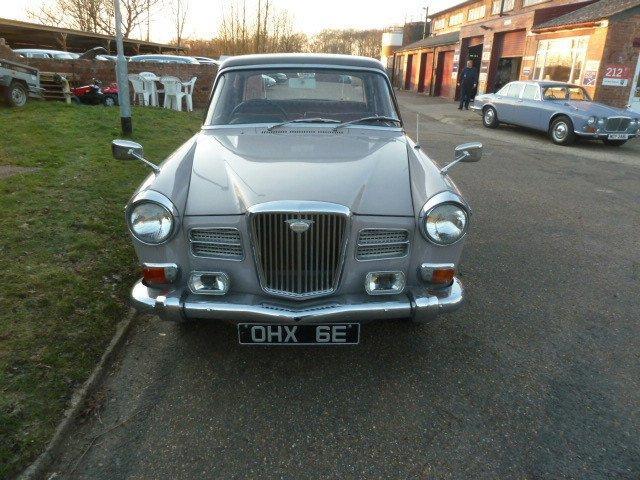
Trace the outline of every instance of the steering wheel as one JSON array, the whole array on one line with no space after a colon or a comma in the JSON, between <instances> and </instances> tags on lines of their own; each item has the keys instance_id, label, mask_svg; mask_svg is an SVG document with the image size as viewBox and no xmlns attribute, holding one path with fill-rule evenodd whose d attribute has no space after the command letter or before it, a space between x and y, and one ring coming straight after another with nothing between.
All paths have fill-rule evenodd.
<instances>
[{"instance_id":1,"label":"steering wheel","mask_svg":"<svg viewBox=\"0 0 640 480\"><path fill-rule=\"evenodd\" d=\"M282 121L286 121L288 118L286 111L282 107L268 99L250 99L242 102L235 107L231 113L231 118L233 118L240 114L247 113L256 113L260 114L265 113L272 113L270 112L265 112L265 106L271 107L272 111L274 110L282 116Z\"/></svg>"}]
</instances>

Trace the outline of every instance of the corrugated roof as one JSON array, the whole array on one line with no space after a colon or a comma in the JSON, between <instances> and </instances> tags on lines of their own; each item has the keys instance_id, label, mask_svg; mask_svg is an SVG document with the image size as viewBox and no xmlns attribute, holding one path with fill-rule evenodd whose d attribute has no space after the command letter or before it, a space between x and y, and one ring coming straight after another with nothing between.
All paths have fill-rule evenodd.
<instances>
[{"instance_id":1,"label":"corrugated roof","mask_svg":"<svg viewBox=\"0 0 640 480\"><path fill-rule=\"evenodd\" d=\"M405 46L397 51L403 51L416 50L426 48L439 46L444 45L455 44L459 42L461 32L457 31L432 37L428 37Z\"/></svg>"},{"instance_id":2,"label":"corrugated roof","mask_svg":"<svg viewBox=\"0 0 640 480\"><path fill-rule=\"evenodd\" d=\"M608 18L618 13L640 6L640 0L601 0L597 2L538 25L534 27L534 30L538 30L562 27L567 26L584 24L594 22Z\"/></svg>"}]
</instances>

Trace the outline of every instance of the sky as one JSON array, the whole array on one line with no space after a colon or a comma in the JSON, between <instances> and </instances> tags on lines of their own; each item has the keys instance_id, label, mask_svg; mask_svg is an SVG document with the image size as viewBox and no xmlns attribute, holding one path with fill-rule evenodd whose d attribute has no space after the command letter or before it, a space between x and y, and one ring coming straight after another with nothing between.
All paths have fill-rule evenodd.
<instances>
[{"instance_id":1,"label":"sky","mask_svg":"<svg viewBox=\"0 0 640 480\"><path fill-rule=\"evenodd\" d=\"M423 6L429 5L430 12L441 10L461 2L462 0L286 0L273 0L274 6L287 11L292 15L296 28L308 34L313 34L325 28L353 28L357 29L374 28L384 28L389 26L403 24L405 20L418 20L424 17ZM189 0L189 16L185 33L187 37L200 38L213 38L226 0ZM0 0L0 17L29 21L26 12L27 8L33 8L44 2L48 2L52 0ZM173 35L169 18L157 15L152 24L151 31L151 41L168 42Z\"/></svg>"}]
</instances>

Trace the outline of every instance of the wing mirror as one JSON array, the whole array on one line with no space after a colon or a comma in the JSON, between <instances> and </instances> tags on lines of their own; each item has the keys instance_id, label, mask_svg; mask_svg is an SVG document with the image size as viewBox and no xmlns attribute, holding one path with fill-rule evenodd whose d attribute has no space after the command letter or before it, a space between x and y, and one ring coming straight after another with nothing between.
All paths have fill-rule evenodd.
<instances>
[{"instance_id":1,"label":"wing mirror","mask_svg":"<svg viewBox=\"0 0 640 480\"><path fill-rule=\"evenodd\" d=\"M440 171L444 176L456 165L461 162L466 163L473 163L481 160L483 153L483 144L476 142L458 145L454 150L454 161L442 168Z\"/></svg>"},{"instance_id":2,"label":"wing mirror","mask_svg":"<svg viewBox=\"0 0 640 480\"><path fill-rule=\"evenodd\" d=\"M112 146L112 154L115 159L120 160L136 160L140 161L152 169L157 174L161 169L156 165L150 162L144 158L144 153L142 145L129 140L117 139L112 141L111 148Z\"/></svg>"}]
</instances>

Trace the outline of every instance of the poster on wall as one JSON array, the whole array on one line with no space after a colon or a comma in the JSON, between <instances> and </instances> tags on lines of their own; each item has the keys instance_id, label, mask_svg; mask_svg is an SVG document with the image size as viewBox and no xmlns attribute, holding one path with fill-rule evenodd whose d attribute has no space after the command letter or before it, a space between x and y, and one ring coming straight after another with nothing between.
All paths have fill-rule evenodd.
<instances>
[{"instance_id":1,"label":"poster on wall","mask_svg":"<svg viewBox=\"0 0 640 480\"><path fill-rule=\"evenodd\" d=\"M583 76L582 86L592 87L596 86L597 82L597 78L600 62L598 61L591 60L586 62L585 68L585 72Z\"/></svg>"},{"instance_id":2,"label":"poster on wall","mask_svg":"<svg viewBox=\"0 0 640 480\"><path fill-rule=\"evenodd\" d=\"M605 71L602 83L603 86L615 86L624 87L628 86L629 82L630 74L630 70L628 66L622 65L606 65Z\"/></svg>"}]
</instances>

